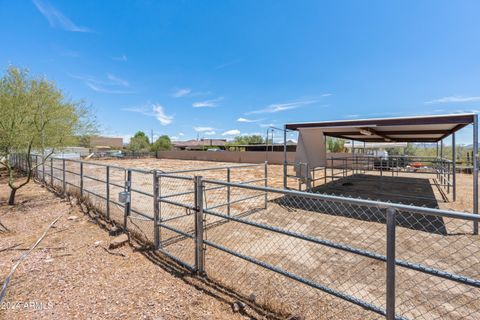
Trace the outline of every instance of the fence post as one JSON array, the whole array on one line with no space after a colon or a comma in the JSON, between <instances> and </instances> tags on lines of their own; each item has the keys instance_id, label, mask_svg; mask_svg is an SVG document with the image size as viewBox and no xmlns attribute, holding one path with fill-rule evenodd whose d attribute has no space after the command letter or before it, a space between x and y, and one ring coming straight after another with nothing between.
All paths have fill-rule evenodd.
<instances>
[{"instance_id":1,"label":"fence post","mask_svg":"<svg viewBox=\"0 0 480 320\"><path fill-rule=\"evenodd\" d=\"M268 187L268 161L265 161L264 172L264 186L267 187ZM268 199L268 192L265 192L265 204L264 208L267 209Z\"/></svg>"},{"instance_id":2,"label":"fence post","mask_svg":"<svg viewBox=\"0 0 480 320\"><path fill-rule=\"evenodd\" d=\"M309 189L311 188L310 170L310 169L308 161L306 164L305 162L305 167L306 173L305 171L306 183L306 188Z\"/></svg>"},{"instance_id":3,"label":"fence post","mask_svg":"<svg viewBox=\"0 0 480 320\"><path fill-rule=\"evenodd\" d=\"M83 195L83 181L84 183L83 178L83 162L80 162L80 196L82 199Z\"/></svg>"},{"instance_id":4,"label":"fence post","mask_svg":"<svg viewBox=\"0 0 480 320\"><path fill-rule=\"evenodd\" d=\"M324 171L324 184L327 184L327 164L325 164Z\"/></svg>"},{"instance_id":5,"label":"fence post","mask_svg":"<svg viewBox=\"0 0 480 320\"><path fill-rule=\"evenodd\" d=\"M300 161L298 164L299 168L300 176L298 179L298 190L301 191L302 191L302 186L301 188L302 182L302 178L301 180L302 172L302 164Z\"/></svg>"},{"instance_id":6,"label":"fence post","mask_svg":"<svg viewBox=\"0 0 480 320\"><path fill-rule=\"evenodd\" d=\"M231 211L231 204L230 206L231 198L231 189L230 185L227 185L227 215L230 215ZM231 181L231 171L229 166L227 169L227 182L230 183Z\"/></svg>"},{"instance_id":7,"label":"fence post","mask_svg":"<svg viewBox=\"0 0 480 320\"><path fill-rule=\"evenodd\" d=\"M53 159L51 156L50 161L50 179L51 185L53 188L54 184L54 180L53 173L54 175L53 163Z\"/></svg>"},{"instance_id":8,"label":"fence post","mask_svg":"<svg viewBox=\"0 0 480 320\"><path fill-rule=\"evenodd\" d=\"M332 156L331 161L331 181L334 181L334 167L333 169L334 161Z\"/></svg>"},{"instance_id":9,"label":"fence post","mask_svg":"<svg viewBox=\"0 0 480 320\"><path fill-rule=\"evenodd\" d=\"M194 176L195 192L195 208L196 206L195 215L195 259L196 269L197 273L201 274L205 273L204 262L203 233L204 233L203 216L203 184L201 176Z\"/></svg>"},{"instance_id":10,"label":"fence post","mask_svg":"<svg viewBox=\"0 0 480 320\"><path fill-rule=\"evenodd\" d=\"M35 175L38 180L39 175L38 164L38 155L35 155Z\"/></svg>"},{"instance_id":11,"label":"fence post","mask_svg":"<svg viewBox=\"0 0 480 320\"><path fill-rule=\"evenodd\" d=\"M128 198L126 202L125 201L124 214L124 229L126 232L127 228L127 219L130 214L131 204L131 173L132 173L130 169L127 169L127 178L125 182L125 190L128 194Z\"/></svg>"},{"instance_id":12,"label":"fence post","mask_svg":"<svg viewBox=\"0 0 480 320\"><path fill-rule=\"evenodd\" d=\"M395 253L396 231L396 208L389 207L386 211L386 255L387 255L386 260L386 318L388 320L395 320Z\"/></svg>"},{"instance_id":13,"label":"fence post","mask_svg":"<svg viewBox=\"0 0 480 320\"><path fill-rule=\"evenodd\" d=\"M46 160L44 154L42 154L42 180L45 184L46 183L45 176L45 162Z\"/></svg>"},{"instance_id":14,"label":"fence post","mask_svg":"<svg viewBox=\"0 0 480 320\"><path fill-rule=\"evenodd\" d=\"M106 166L106 217L108 221L110 218L110 166Z\"/></svg>"},{"instance_id":15,"label":"fence post","mask_svg":"<svg viewBox=\"0 0 480 320\"><path fill-rule=\"evenodd\" d=\"M448 166L447 167L447 193L450 194L450 181L451 171L451 167L450 162L447 162Z\"/></svg>"},{"instance_id":16,"label":"fence post","mask_svg":"<svg viewBox=\"0 0 480 320\"><path fill-rule=\"evenodd\" d=\"M154 217L154 246L155 250L159 249L160 247L160 232L159 227L160 229L159 220L160 211L159 202L159 178L156 170L154 170L153 173L153 195Z\"/></svg>"},{"instance_id":17,"label":"fence post","mask_svg":"<svg viewBox=\"0 0 480 320\"><path fill-rule=\"evenodd\" d=\"M67 194L66 181L66 161L64 157L62 160L62 173L63 189L63 194L65 195Z\"/></svg>"}]
</instances>

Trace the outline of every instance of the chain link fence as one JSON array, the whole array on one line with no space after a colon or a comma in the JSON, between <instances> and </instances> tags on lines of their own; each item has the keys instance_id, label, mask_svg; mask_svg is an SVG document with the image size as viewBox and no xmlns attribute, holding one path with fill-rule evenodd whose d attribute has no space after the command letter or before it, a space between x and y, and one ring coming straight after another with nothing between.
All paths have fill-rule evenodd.
<instances>
[{"instance_id":1,"label":"chain link fence","mask_svg":"<svg viewBox=\"0 0 480 320\"><path fill-rule=\"evenodd\" d=\"M37 168L36 176L47 183L92 200L106 218L115 221L151 244L154 248L189 268L236 292L246 299L283 315L299 314L311 319L324 318L356 319L360 318L415 319L480 319L480 306L477 302L480 294L480 238L472 232L472 226L480 220L479 215L391 203L267 187L268 167L257 166L256 176L247 175L241 170L252 170L247 166L188 170L166 173L159 170L148 171L60 159L46 161ZM127 192L131 200L121 204L115 196L120 192ZM214 170L225 171L225 180L212 180ZM18 156L17 166L25 166L25 160Z\"/></svg>"}]
</instances>

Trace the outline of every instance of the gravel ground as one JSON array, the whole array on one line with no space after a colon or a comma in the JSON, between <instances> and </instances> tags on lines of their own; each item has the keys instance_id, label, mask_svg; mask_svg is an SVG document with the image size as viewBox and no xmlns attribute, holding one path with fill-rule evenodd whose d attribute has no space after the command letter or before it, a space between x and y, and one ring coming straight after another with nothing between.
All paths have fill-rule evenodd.
<instances>
[{"instance_id":1,"label":"gravel ground","mask_svg":"<svg viewBox=\"0 0 480 320\"><path fill-rule=\"evenodd\" d=\"M60 219L40 244L23 262L17 270L9 286L7 295L0 308L0 319L103 319L107 318L124 319L244 319L261 317L250 310L246 309L246 314L234 313L231 307L231 298L204 285L183 271L155 257L144 254L128 244L109 253L105 250L112 238L93 221L65 200L57 197L45 188L33 182L17 193L17 206L7 206L6 202L9 190L4 178L0 178L0 221L11 231L0 233L0 277L3 281L18 258L38 239L50 222L60 215ZM16 244L15 248L3 250Z\"/></svg>"}]
</instances>

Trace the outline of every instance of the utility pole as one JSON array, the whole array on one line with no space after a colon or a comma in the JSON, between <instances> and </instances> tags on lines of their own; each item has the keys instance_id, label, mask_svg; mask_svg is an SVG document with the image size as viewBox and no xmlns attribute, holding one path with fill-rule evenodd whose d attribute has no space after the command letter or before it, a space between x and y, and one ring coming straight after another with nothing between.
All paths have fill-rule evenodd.
<instances>
[{"instance_id":1,"label":"utility pole","mask_svg":"<svg viewBox=\"0 0 480 320\"><path fill-rule=\"evenodd\" d=\"M153 146L154 141L153 138L153 129L151 129L151 141L150 141Z\"/></svg>"}]
</instances>

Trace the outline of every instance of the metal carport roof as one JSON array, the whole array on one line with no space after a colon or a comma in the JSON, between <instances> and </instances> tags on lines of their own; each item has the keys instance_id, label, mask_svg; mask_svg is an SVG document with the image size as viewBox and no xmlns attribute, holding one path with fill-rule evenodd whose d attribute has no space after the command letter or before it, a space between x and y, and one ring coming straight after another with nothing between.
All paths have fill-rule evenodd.
<instances>
[{"instance_id":1,"label":"metal carport roof","mask_svg":"<svg viewBox=\"0 0 480 320\"><path fill-rule=\"evenodd\" d=\"M476 114L458 114L436 115L390 118L366 119L326 121L318 122L294 123L286 124L285 128L291 130L308 129L310 128L320 130L327 136L367 142L437 142L468 125L474 123Z\"/></svg>"}]
</instances>

